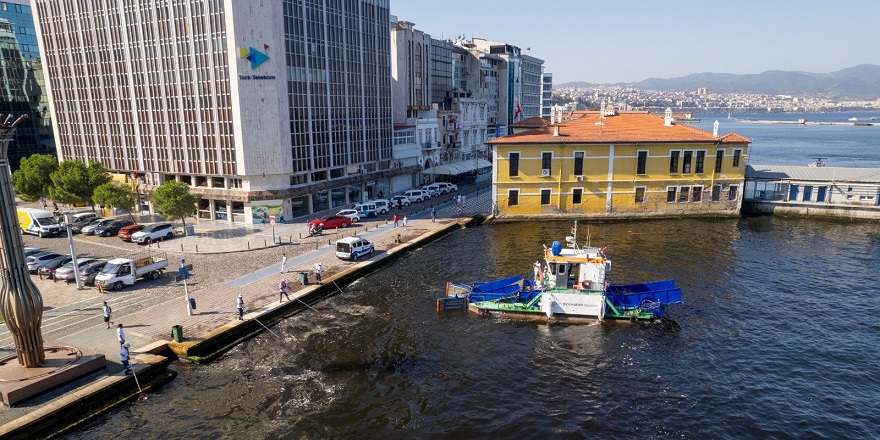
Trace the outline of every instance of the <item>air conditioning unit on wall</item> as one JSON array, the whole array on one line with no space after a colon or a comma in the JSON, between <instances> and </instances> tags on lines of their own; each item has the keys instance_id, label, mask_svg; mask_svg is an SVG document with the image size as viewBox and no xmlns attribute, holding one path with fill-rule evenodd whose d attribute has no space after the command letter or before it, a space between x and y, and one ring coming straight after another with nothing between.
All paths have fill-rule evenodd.
<instances>
[{"instance_id":1,"label":"air conditioning unit on wall","mask_svg":"<svg viewBox=\"0 0 880 440\"><path fill-rule=\"evenodd\" d=\"M541 176L544 177L549 177L550 175L550 169L542 169Z\"/></svg>"},{"instance_id":2,"label":"air conditioning unit on wall","mask_svg":"<svg viewBox=\"0 0 880 440\"><path fill-rule=\"evenodd\" d=\"M582 182L586 179L583 178L585 177L581 175L577 176L576 175L576 180Z\"/></svg>"}]
</instances>

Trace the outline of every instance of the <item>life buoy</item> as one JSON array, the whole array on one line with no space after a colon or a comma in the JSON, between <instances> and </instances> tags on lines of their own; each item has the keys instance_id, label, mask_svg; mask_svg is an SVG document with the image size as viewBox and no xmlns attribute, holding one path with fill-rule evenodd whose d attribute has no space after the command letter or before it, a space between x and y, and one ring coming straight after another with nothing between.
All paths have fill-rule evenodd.
<instances>
[{"instance_id":1,"label":"life buoy","mask_svg":"<svg viewBox=\"0 0 880 440\"><path fill-rule=\"evenodd\" d=\"M588 280L583 280L581 283L581 288L585 290L588 290L592 288L592 281Z\"/></svg>"}]
</instances>

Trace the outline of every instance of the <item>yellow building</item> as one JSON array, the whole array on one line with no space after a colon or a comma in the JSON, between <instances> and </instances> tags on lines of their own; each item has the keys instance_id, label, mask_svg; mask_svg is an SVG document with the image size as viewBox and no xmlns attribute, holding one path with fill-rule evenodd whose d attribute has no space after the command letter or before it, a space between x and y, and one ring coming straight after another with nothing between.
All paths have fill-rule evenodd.
<instances>
[{"instance_id":1,"label":"yellow building","mask_svg":"<svg viewBox=\"0 0 880 440\"><path fill-rule=\"evenodd\" d=\"M686 125L675 123L668 109L664 115L645 112L603 111L573 112L564 122L559 112L552 125L490 140L494 158L493 179L493 197L498 217L534 216L615 217L707 215L737 215L741 206L745 167L750 140L733 133L722 136L712 133Z\"/></svg>"}]
</instances>

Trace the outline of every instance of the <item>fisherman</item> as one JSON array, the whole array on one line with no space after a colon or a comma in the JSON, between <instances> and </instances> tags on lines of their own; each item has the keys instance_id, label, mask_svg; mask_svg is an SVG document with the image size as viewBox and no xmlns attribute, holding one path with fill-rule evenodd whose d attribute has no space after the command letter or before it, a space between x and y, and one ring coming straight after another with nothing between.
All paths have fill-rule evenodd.
<instances>
[{"instance_id":1,"label":"fisherman","mask_svg":"<svg viewBox=\"0 0 880 440\"><path fill-rule=\"evenodd\" d=\"M124 343L121 347L120 355L121 363L124 369L124 373L127 375L131 373L131 368L129 362L129 357L130 355L129 350L130 344Z\"/></svg>"},{"instance_id":2,"label":"fisherman","mask_svg":"<svg viewBox=\"0 0 880 440\"><path fill-rule=\"evenodd\" d=\"M243 320L244 308L244 303L243 299L242 294L239 294L236 301L239 319L239 320Z\"/></svg>"}]
</instances>

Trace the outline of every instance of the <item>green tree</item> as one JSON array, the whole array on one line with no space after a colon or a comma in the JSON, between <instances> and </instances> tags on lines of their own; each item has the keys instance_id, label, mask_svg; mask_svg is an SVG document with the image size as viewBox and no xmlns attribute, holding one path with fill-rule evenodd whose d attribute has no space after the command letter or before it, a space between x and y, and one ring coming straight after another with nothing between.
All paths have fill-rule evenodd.
<instances>
[{"instance_id":1,"label":"green tree","mask_svg":"<svg viewBox=\"0 0 880 440\"><path fill-rule=\"evenodd\" d=\"M23 200L28 201L35 201L39 200L41 196L45 197L49 197L52 181L49 176L53 172L58 168L58 161L54 156L41 154L34 154L29 157L21 159L19 169L12 173L11 177L13 185L17 195Z\"/></svg>"},{"instance_id":2,"label":"green tree","mask_svg":"<svg viewBox=\"0 0 880 440\"><path fill-rule=\"evenodd\" d=\"M135 220L131 212L135 205L134 197L130 187L123 185L117 185L108 182L97 187L94 192L93 196L94 202L107 207L117 208L121 210L126 211L134 222Z\"/></svg>"},{"instance_id":3,"label":"green tree","mask_svg":"<svg viewBox=\"0 0 880 440\"><path fill-rule=\"evenodd\" d=\"M197 209L196 204L201 197L189 193L190 187L185 183L177 181L166 181L155 190L152 196L151 200L155 210L170 221L177 219L181 220L185 226L185 218L196 213Z\"/></svg>"},{"instance_id":4,"label":"green tree","mask_svg":"<svg viewBox=\"0 0 880 440\"><path fill-rule=\"evenodd\" d=\"M80 160L65 160L59 164L58 168L49 175L54 186L49 188L52 199L65 204L83 203L90 204L94 210L94 202L93 197L95 189L102 184L110 182L109 172L101 163L92 161L88 166Z\"/></svg>"}]
</instances>

